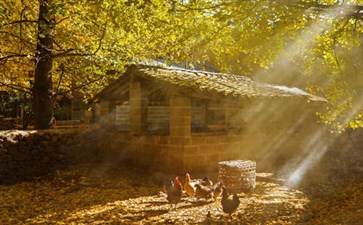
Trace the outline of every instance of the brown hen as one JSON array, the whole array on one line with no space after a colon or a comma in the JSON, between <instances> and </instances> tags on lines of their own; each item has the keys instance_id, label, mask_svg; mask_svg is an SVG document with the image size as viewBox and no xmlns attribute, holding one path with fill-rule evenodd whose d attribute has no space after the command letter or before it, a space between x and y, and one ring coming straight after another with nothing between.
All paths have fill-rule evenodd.
<instances>
[{"instance_id":1,"label":"brown hen","mask_svg":"<svg viewBox=\"0 0 363 225\"><path fill-rule=\"evenodd\" d=\"M206 200L208 200L212 198L213 196L213 191L212 189L201 184L196 184L196 191L195 195L198 199L203 198Z\"/></svg>"},{"instance_id":2,"label":"brown hen","mask_svg":"<svg viewBox=\"0 0 363 225\"><path fill-rule=\"evenodd\" d=\"M187 173L186 172L185 178L184 189L185 191L188 196L194 196L196 191L195 184L196 183L192 183L191 180L190 175Z\"/></svg>"}]
</instances>

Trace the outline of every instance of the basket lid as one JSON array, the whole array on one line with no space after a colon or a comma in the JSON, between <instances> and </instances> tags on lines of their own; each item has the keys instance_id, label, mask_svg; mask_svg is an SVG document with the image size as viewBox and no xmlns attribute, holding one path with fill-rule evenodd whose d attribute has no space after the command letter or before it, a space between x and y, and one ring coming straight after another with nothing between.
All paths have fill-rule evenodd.
<instances>
[{"instance_id":1,"label":"basket lid","mask_svg":"<svg viewBox=\"0 0 363 225\"><path fill-rule=\"evenodd\" d=\"M247 166L256 165L256 162L251 160L235 160L231 161L224 161L217 163L222 166L233 167L242 167Z\"/></svg>"}]
</instances>

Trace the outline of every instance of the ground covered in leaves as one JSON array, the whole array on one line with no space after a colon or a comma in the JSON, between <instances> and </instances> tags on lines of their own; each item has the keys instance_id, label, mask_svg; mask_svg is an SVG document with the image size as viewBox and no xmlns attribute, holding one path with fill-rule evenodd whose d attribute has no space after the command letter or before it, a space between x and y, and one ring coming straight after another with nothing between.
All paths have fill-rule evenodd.
<instances>
[{"instance_id":1,"label":"ground covered in leaves","mask_svg":"<svg viewBox=\"0 0 363 225\"><path fill-rule=\"evenodd\" d=\"M89 165L90 166L73 166L63 170L59 170L48 177L37 178L32 181L0 186L0 224L161 224L201 224L205 223L216 224L335 224L359 224L363 219L363 182L362 178L328 179L323 182L311 182L299 189L289 188L273 180L265 179L258 179L256 189L250 194L238 193L241 203L231 218L223 213L220 204L220 198L215 202L211 201L197 200L191 197L183 197L182 202L178 204L176 210L172 209L165 198L160 192L162 189L160 181L162 174L147 175L127 168ZM207 212L211 212L211 218L207 219Z\"/></svg>"}]
</instances>

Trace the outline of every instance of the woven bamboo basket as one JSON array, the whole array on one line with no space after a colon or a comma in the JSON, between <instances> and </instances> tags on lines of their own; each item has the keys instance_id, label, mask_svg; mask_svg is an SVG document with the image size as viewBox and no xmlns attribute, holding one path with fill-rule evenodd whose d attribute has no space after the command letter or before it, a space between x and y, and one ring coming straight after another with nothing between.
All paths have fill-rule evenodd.
<instances>
[{"instance_id":1,"label":"woven bamboo basket","mask_svg":"<svg viewBox=\"0 0 363 225\"><path fill-rule=\"evenodd\" d=\"M223 161L218 163L218 175L219 181L223 182L224 186L231 192L235 193L244 192L251 192L255 188L256 184L256 162L249 160L235 160L233 161Z\"/></svg>"}]
</instances>

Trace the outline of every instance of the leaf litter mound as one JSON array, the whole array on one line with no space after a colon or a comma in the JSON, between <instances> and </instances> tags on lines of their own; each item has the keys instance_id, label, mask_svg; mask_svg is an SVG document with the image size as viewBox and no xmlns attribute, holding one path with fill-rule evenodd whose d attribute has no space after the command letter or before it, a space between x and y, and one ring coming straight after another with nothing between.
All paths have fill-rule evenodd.
<instances>
[{"instance_id":1,"label":"leaf litter mound","mask_svg":"<svg viewBox=\"0 0 363 225\"><path fill-rule=\"evenodd\" d=\"M13 185L0 186L1 215L0 224L326 224L330 222L346 224L355 224L363 219L362 212L363 183L361 179L338 180L322 183L310 183L299 190L288 187L268 179L257 180L255 190L250 194L238 193L241 203L235 213L230 217L223 212L220 203L220 198L215 201L198 200L192 197L183 196L175 211L161 193L162 187L160 181L163 175L158 173L150 175L128 168L113 167L90 165L79 165L56 171L48 177L36 178L32 181L18 183ZM212 218L206 218L209 211ZM342 181L346 185L340 185Z\"/></svg>"}]
</instances>

